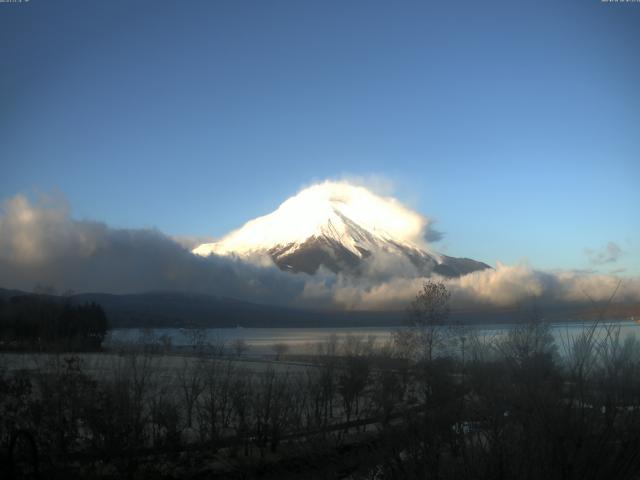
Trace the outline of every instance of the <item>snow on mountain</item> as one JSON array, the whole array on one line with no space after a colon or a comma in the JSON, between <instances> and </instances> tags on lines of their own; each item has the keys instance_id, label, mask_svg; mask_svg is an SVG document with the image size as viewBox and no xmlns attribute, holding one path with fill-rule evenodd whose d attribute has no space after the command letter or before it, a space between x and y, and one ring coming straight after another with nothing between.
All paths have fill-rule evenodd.
<instances>
[{"instance_id":1,"label":"snow on mountain","mask_svg":"<svg viewBox=\"0 0 640 480\"><path fill-rule=\"evenodd\" d=\"M194 249L193 253L204 256L212 254L250 256L267 254L282 270L299 271L314 274L321 265L333 271L349 271L356 272L364 260L381 252L407 259L424 273L436 272L448 276L454 276L489 267L484 264L472 260L447 257L431 251L425 239L429 226L429 219L407 208L393 198L380 196L361 186L357 186L344 182L324 182L307 188L284 202L274 212L247 222L243 227L228 234L217 242L203 244Z\"/></svg>"}]
</instances>

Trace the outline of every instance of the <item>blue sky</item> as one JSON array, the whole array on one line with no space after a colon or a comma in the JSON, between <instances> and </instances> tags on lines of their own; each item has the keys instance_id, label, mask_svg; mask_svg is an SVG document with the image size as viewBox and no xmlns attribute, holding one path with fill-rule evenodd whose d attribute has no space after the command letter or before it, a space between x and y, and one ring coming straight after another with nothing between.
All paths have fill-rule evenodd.
<instances>
[{"instance_id":1,"label":"blue sky","mask_svg":"<svg viewBox=\"0 0 640 480\"><path fill-rule=\"evenodd\" d=\"M433 219L447 236L437 247L452 255L512 263L525 258L536 268L626 270L625 275L640 275L640 4L605 4L597 0L516 2L194 1L32 1L0 6L0 199L27 192L59 190L67 196L76 218L101 220L115 227L154 227L171 234L220 236L248 219L272 211L281 201L315 180L348 176L382 176L394 182L396 196ZM610 241L623 251L614 262L594 261Z\"/></svg>"}]
</instances>

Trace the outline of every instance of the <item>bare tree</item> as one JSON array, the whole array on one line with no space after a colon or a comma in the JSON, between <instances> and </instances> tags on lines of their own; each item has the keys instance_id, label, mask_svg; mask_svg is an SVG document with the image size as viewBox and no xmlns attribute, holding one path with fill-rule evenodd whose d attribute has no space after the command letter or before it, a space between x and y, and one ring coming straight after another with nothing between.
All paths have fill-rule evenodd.
<instances>
[{"instance_id":1,"label":"bare tree","mask_svg":"<svg viewBox=\"0 0 640 480\"><path fill-rule=\"evenodd\" d=\"M278 445L287 427L287 420L290 409L291 388L289 372L279 373L270 366L261 376L253 396L254 406L254 431L262 458L266 445L270 446L271 451L275 453Z\"/></svg>"},{"instance_id":2,"label":"bare tree","mask_svg":"<svg viewBox=\"0 0 640 480\"><path fill-rule=\"evenodd\" d=\"M163 334L159 337L159 341L162 347L162 352L166 354L170 352L172 348L172 337L167 334Z\"/></svg>"},{"instance_id":3,"label":"bare tree","mask_svg":"<svg viewBox=\"0 0 640 480\"><path fill-rule=\"evenodd\" d=\"M522 365L528 362L545 357L550 359L556 354L556 346L548 323L540 319L533 319L533 320L523 324L518 325L509 331L504 339L495 344L496 348L502 353L504 357L520 365Z\"/></svg>"},{"instance_id":4,"label":"bare tree","mask_svg":"<svg viewBox=\"0 0 640 480\"><path fill-rule=\"evenodd\" d=\"M245 340L241 338L237 338L231 343L231 347L234 352L237 356L241 356L250 348Z\"/></svg>"},{"instance_id":5,"label":"bare tree","mask_svg":"<svg viewBox=\"0 0 640 480\"><path fill-rule=\"evenodd\" d=\"M372 335L365 336L348 334L344 338L342 344L342 350L344 355L348 357L361 357L372 356L375 350L375 337Z\"/></svg>"},{"instance_id":6,"label":"bare tree","mask_svg":"<svg viewBox=\"0 0 640 480\"><path fill-rule=\"evenodd\" d=\"M403 359L411 359L416 357L417 353L420 349L420 339L417 333L414 329L396 329L392 334L393 351L396 356Z\"/></svg>"},{"instance_id":7,"label":"bare tree","mask_svg":"<svg viewBox=\"0 0 640 480\"><path fill-rule=\"evenodd\" d=\"M194 353L199 355L203 353L207 345L207 331L203 328L185 328L187 329L182 329L182 333L187 339L188 344L192 349Z\"/></svg>"},{"instance_id":8,"label":"bare tree","mask_svg":"<svg viewBox=\"0 0 640 480\"><path fill-rule=\"evenodd\" d=\"M224 337L218 332L214 336L211 342L207 342L207 346L209 351L213 356L222 357L224 354L227 347L227 343Z\"/></svg>"},{"instance_id":9,"label":"bare tree","mask_svg":"<svg viewBox=\"0 0 640 480\"><path fill-rule=\"evenodd\" d=\"M193 413L198 399L205 389L205 383L203 379L204 367L203 360L186 357L184 357L182 366L178 372L178 379L182 395L184 401L186 420L186 425L188 428L192 427Z\"/></svg>"},{"instance_id":10,"label":"bare tree","mask_svg":"<svg viewBox=\"0 0 640 480\"><path fill-rule=\"evenodd\" d=\"M234 383L236 372L232 361L223 362L219 361L212 361L204 371L203 391L201 399L198 403L198 422L202 439L211 443L217 449L216 443L225 429L230 428L233 407L232 398Z\"/></svg>"},{"instance_id":11,"label":"bare tree","mask_svg":"<svg viewBox=\"0 0 640 480\"><path fill-rule=\"evenodd\" d=\"M231 425L235 430L237 436L242 442L245 456L249 456L249 449L250 445L249 441L252 426L253 408L256 405L252 401L253 384L252 377L247 370L243 369L237 371L230 388L230 397L232 414L231 415Z\"/></svg>"},{"instance_id":12,"label":"bare tree","mask_svg":"<svg viewBox=\"0 0 640 480\"><path fill-rule=\"evenodd\" d=\"M273 345L273 349L276 355L276 360L278 361L282 360L289 350L289 345L285 344L287 343L280 342Z\"/></svg>"},{"instance_id":13,"label":"bare tree","mask_svg":"<svg viewBox=\"0 0 640 480\"><path fill-rule=\"evenodd\" d=\"M350 356L345 359L344 368L341 373L338 380L338 391L342 397L344 410L347 422L351 421L353 414L357 418L360 413L360 407L361 399L370 379L371 364L369 358L362 356Z\"/></svg>"},{"instance_id":14,"label":"bare tree","mask_svg":"<svg viewBox=\"0 0 640 480\"><path fill-rule=\"evenodd\" d=\"M435 282L428 279L424 284L409 308L409 325L411 334L418 340L412 342L417 346L419 355L428 361L432 360L436 349L444 344L446 333L443 328L449 317L449 306L450 294L443 282Z\"/></svg>"}]
</instances>

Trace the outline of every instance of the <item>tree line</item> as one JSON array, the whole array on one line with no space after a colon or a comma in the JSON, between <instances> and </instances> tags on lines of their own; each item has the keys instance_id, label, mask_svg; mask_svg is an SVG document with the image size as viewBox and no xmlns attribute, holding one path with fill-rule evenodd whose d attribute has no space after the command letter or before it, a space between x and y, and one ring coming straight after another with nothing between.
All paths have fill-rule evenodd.
<instances>
[{"instance_id":1,"label":"tree line","mask_svg":"<svg viewBox=\"0 0 640 480\"><path fill-rule=\"evenodd\" d=\"M4 349L48 349L58 347L69 350L95 350L100 348L108 329L108 320L101 306L93 302L75 305L69 299L46 295L16 295L7 300L0 298L0 340Z\"/></svg>"}]
</instances>

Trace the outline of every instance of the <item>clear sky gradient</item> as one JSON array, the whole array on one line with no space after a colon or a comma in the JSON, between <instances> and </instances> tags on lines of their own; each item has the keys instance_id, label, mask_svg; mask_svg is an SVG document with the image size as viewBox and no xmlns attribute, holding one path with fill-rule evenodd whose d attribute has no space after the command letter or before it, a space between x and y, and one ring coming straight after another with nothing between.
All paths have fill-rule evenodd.
<instances>
[{"instance_id":1,"label":"clear sky gradient","mask_svg":"<svg viewBox=\"0 0 640 480\"><path fill-rule=\"evenodd\" d=\"M624 275L640 275L640 3L603 3L598 0L554 1L359 2L351 1L71 1L33 0L0 6L0 198L37 191L59 190L67 196L76 218L100 220L116 227L156 227L169 234L220 236L251 218L273 211L279 203L312 181L350 176L382 176L394 182L396 196L433 219L446 236L436 247L451 255L511 263L526 258L537 268L625 270ZM623 251L616 261L597 265L590 261L611 241Z\"/></svg>"}]
</instances>

